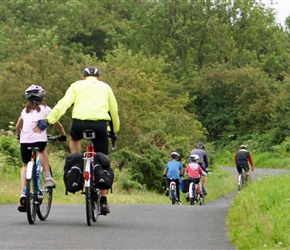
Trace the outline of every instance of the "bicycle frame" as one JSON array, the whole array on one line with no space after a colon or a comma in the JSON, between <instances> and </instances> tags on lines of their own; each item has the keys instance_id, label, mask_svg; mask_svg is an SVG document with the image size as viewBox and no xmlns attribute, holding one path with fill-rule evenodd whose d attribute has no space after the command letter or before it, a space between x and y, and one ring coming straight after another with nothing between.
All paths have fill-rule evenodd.
<instances>
[{"instance_id":1,"label":"bicycle frame","mask_svg":"<svg viewBox=\"0 0 290 250\"><path fill-rule=\"evenodd\" d=\"M90 187L92 183L91 182L91 178L90 178L92 175L91 171L91 167L93 164L94 160L94 156L95 154L93 145L90 144L87 148L87 150L83 155L83 159L84 159L86 164L85 165L84 177L85 183L85 187Z\"/></svg>"},{"instance_id":2,"label":"bicycle frame","mask_svg":"<svg viewBox=\"0 0 290 250\"><path fill-rule=\"evenodd\" d=\"M244 168L242 168L242 174L239 174L238 179L238 191L241 191L244 185L245 187L250 179L250 171L252 170L249 170L249 176L246 172Z\"/></svg>"},{"instance_id":3,"label":"bicycle frame","mask_svg":"<svg viewBox=\"0 0 290 250\"><path fill-rule=\"evenodd\" d=\"M50 211L52 201L52 197L53 193L52 188L48 188L41 185L45 185L43 173L43 168L40 162L40 158L37 152L39 148L31 148L32 152L31 158L34 159L27 164L26 179L26 185L25 189L26 197L26 201L27 219L30 224L35 224L36 215L37 213L38 218L43 221L47 218Z\"/></svg>"}]
</instances>

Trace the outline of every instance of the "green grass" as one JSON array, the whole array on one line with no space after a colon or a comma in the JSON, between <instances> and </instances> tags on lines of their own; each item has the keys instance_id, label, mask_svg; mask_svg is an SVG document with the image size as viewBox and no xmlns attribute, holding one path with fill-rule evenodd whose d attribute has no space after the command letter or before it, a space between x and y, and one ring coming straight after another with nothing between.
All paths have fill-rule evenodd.
<instances>
[{"instance_id":1,"label":"green grass","mask_svg":"<svg viewBox=\"0 0 290 250\"><path fill-rule=\"evenodd\" d=\"M237 249L290 249L290 184L290 174L282 176L274 177L267 176L258 181L253 183L238 194L229 210L227 221L229 229L229 237L233 244L239 248Z\"/></svg>"}]
</instances>

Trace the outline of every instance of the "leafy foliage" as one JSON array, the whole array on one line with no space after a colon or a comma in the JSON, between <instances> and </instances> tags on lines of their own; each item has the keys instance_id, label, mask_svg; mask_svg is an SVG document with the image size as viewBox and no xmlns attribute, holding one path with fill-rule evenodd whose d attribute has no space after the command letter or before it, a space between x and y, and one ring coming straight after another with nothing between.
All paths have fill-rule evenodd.
<instances>
[{"instance_id":1,"label":"leafy foliage","mask_svg":"<svg viewBox=\"0 0 290 250\"><path fill-rule=\"evenodd\" d=\"M0 128L6 129L10 121L16 121L25 103L24 90L32 84L38 84L44 87L47 93L46 100L49 106L53 107L64 94L69 85L82 77L82 71L85 66L95 65L99 68L102 80L110 84L116 96L119 106L121 125L118 144L121 150L115 153L122 159L119 166L132 176L132 180L147 186L146 174L150 173L150 187L159 190L160 172L166 162L166 156L173 150L179 151L185 160L196 141L216 142L212 145L237 145L242 141L249 141L256 149L265 150L278 146L289 136L289 100L290 49L289 30L276 23L274 11L265 7L262 3L253 0L235 1L222 0L214 1L195 0L189 1L162 0L158 1L121 1L99 0L91 1L59 0L43 1L15 0L12 5L10 0L3 0L0 4L1 17L0 22L1 33L0 48L0 94ZM67 132L70 128L71 115L70 110L60 119Z\"/></svg>"}]
</instances>

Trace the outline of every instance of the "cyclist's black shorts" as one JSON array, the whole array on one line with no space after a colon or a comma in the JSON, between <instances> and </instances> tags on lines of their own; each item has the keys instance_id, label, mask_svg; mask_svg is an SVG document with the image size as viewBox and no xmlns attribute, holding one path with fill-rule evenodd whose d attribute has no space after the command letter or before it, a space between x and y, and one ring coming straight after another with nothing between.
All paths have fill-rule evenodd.
<instances>
[{"instance_id":1,"label":"cyclist's black shorts","mask_svg":"<svg viewBox=\"0 0 290 250\"><path fill-rule=\"evenodd\" d=\"M107 155L108 153L108 147L109 145L108 140L107 121L102 120L96 121L86 121L74 119L73 120L70 132L70 136L71 136L73 140L79 140L83 138L83 131L87 129L91 129L95 131L95 136L97 137L93 140L95 151L97 152L101 152Z\"/></svg>"},{"instance_id":2,"label":"cyclist's black shorts","mask_svg":"<svg viewBox=\"0 0 290 250\"><path fill-rule=\"evenodd\" d=\"M248 163L237 163L236 166L238 173L241 174L242 172L242 170L243 168L246 173L249 169L249 167Z\"/></svg>"},{"instance_id":3,"label":"cyclist's black shorts","mask_svg":"<svg viewBox=\"0 0 290 250\"><path fill-rule=\"evenodd\" d=\"M26 164L31 160L31 156L32 150L28 149L28 147L37 147L39 148L39 152L41 152L45 149L47 142L37 142L33 143L21 143L21 154L22 162Z\"/></svg>"},{"instance_id":4,"label":"cyclist's black shorts","mask_svg":"<svg viewBox=\"0 0 290 250\"><path fill-rule=\"evenodd\" d=\"M189 183L194 182L196 184L198 184L200 182L200 178L188 178Z\"/></svg>"}]
</instances>

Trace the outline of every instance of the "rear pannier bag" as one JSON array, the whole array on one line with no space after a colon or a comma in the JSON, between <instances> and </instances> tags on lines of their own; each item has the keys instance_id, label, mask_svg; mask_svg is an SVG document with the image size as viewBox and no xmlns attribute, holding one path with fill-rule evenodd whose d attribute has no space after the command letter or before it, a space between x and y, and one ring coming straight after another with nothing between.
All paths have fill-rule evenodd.
<instances>
[{"instance_id":1,"label":"rear pannier bag","mask_svg":"<svg viewBox=\"0 0 290 250\"><path fill-rule=\"evenodd\" d=\"M94 167L95 183L95 187L101 190L107 190L112 188L113 183L114 179L114 175L113 171L110 167L106 168L103 168L101 164L96 164Z\"/></svg>"},{"instance_id":2,"label":"rear pannier bag","mask_svg":"<svg viewBox=\"0 0 290 250\"><path fill-rule=\"evenodd\" d=\"M97 164L101 164L103 168L106 168L110 167L110 161L109 157L105 154L100 152L97 152L94 157L94 163Z\"/></svg>"},{"instance_id":3,"label":"rear pannier bag","mask_svg":"<svg viewBox=\"0 0 290 250\"><path fill-rule=\"evenodd\" d=\"M189 190L189 186L190 182L186 177L185 179L181 179L182 183L182 185L181 189L183 193L187 193Z\"/></svg>"},{"instance_id":4,"label":"rear pannier bag","mask_svg":"<svg viewBox=\"0 0 290 250\"><path fill-rule=\"evenodd\" d=\"M66 195L68 191L69 192L74 193L79 191L83 189L83 167L83 157L81 153L70 153L66 158L64 169L64 174L63 178L66 189Z\"/></svg>"},{"instance_id":5,"label":"rear pannier bag","mask_svg":"<svg viewBox=\"0 0 290 250\"><path fill-rule=\"evenodd\" d=\"M95 186L97 188L101 190L104 190L111 189L113 184L114 178L114 174L112 169L110 166L110 160L108 156L100 152L98 152L95 154L94 161L95 165L94 166Z\"/></svg>"}]
</instances>

